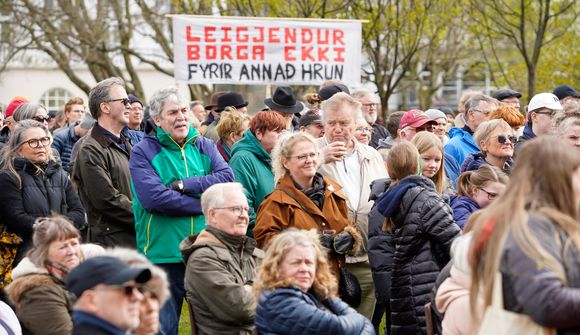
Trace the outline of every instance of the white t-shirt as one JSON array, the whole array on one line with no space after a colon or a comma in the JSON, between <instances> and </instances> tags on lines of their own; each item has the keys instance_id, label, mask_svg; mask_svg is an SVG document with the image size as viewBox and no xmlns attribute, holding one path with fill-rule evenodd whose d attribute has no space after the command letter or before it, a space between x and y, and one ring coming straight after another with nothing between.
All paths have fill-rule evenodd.
<instances>
[{"instance_id":1,"label":"white t-shirt","mask_svg":"<svg viewBox=\"0 0 580 335\"><path fill-rule=\"evenodd\" d=\"M350 208L358 208L361 190L361 164L358 157L356 147L352 152L346 154L344 159L335 163L339 174L339 178L338 182L343 186L343 192L347 195Z\"/></svg>"}]
</instances>

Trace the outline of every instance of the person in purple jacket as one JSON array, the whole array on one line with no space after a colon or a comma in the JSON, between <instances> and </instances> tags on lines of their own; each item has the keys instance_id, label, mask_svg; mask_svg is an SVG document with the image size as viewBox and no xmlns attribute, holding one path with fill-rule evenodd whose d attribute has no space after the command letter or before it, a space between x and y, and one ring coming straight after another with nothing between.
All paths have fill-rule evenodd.
<instances>
[{"instance_id":1,"label":"person in purple jacket","mask_svg":"<svg viewBox=\"0 0 580 335\"><path fill-rule=\"evenodd\" d=\"M461 174L458 179L458 188L457 195L451 197L451 207L453 211L453 217L457 224L463 229L470 215L474 212L487 206L504 191L509 177L502 171L498 168L487 164L483 164L477 170L467 171Z\"/></svg>"}]
</instances>

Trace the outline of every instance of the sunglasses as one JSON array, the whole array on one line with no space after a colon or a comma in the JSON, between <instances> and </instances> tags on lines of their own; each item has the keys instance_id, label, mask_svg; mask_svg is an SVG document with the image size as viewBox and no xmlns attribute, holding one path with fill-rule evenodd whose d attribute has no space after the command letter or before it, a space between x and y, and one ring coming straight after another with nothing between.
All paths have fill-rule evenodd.
<instances>
[{"instance_id":1,"label":"sunglasses","mask_svg":"<svg viewBox=\"0 0 580 335\"><path fill-rule=\"evenodd\" d=\"M517 137L512 135L498 135L497 138L498 143L503 144L504 144L509 140L511 144L515 144L517 140Z\"/></svg>"},{"instance_id":2,"label":"sunglasses","mask_svg":"<svg viewBox=\"0 0 580 335\"><path fill-rule=\"evenodd\" d=\"M107 285L108 288L117 289L118 289L122 290L123 294L128 298L132 297L135 293L137 291L142 294L144 293L144 289L142 285Z\"/></svg>"},{"instance_id":3,"label":"sunglasses","mask_svg":"<svg viewBox=\"0 0 580 335\"><path fill-rule=\"evenodd\" d=\"M125 106L130 104L130 100L127 98L120 98L118 99L113 99L105 101L107 102L114 102L118 101L122 102L123 106L124 104Z\"/></svg>"},{"instance_id":4,"label":"sunglasses","mask_svg":"<svg viewBox=\"0 0 580 335\"><path fill-rule=\"evenodd\" d=\"M41 123L47 122L51 120L51 117L49 116L35 116L30 119L37 121Z\"/></svg>"}]
</instances>

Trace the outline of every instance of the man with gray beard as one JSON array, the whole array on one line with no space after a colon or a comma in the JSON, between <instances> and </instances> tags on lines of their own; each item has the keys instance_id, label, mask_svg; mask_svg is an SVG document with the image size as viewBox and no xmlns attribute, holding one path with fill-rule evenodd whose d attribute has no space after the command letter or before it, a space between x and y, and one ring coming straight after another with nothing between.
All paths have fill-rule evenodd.
<instances>
[{"instance_id":1,"label":"man with gray beard","mask_svg":"<svg viewBox=\"0 0 580 335\"><path fill-rule=\"evenodd\" d=\"M362 112L364 118L367 122L372 128L371 139L369 145L370 146L376 149L379 144L379 140L388 138L390 136L389 133L385 127L377 122L380 104L378 103L375 95L370 91L366 89L358 89L352 92L352 97L362 104L361 108Z\"/></svg>"}]
</instances>

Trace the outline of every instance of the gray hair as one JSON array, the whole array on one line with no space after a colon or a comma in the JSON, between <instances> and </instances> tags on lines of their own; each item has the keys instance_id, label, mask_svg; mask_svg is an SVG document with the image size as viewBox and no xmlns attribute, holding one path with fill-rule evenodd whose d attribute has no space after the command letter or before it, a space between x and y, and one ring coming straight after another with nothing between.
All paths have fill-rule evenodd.
<instances>
[{"instance_id":1,"label":"gray hair","mask_svg":"<svg viewBox=\"0 0 580 335\"><path fill-rule=\"evenodd\" d=\"M506 130L510 133L512 133L512 129L510 125L506 121L502 119L495 119L491 120L482 122L474 133L473 138L478 146L482 140L484 142L489 142L491 133L498 128L502 128Z\"/></svg>"},{"instance_id":2,"label":"gray hair","mask_svg":"<svg viewBox=\"0 0 580 335\"><path fill-rule=\"evenodd\" d=\"M2 151L2 169L8 170L16 179L21 186L21 179L19 174L14 167L14 160L19 156L18 153L20 147L24 142L24 132L32 128L40 128L45 132L46 136L50 138L52 143L52 136L47 126L43 123L31 119L27 119L16 123L16 125L10 136L8 141ZM54 160L49 144L48 156L48 160Z\"/></svg>"},{"instance_id":3,"label":"gray hair","mask_svg":"<svg viewBox=\"0 0 580 335\"><path fill-rule=\"evenodd\" d=\"M278 141L275 147L272 151L272 168L276 181L284 177L288 172L284 166L284 162L290 158L293 149L296 144L302 142L310 142L314 147L316 151L318 151L316 141L312 136L304 132L297 132L295 133L287 133L281 136Z\"/></svg>"},{"instance_id":4,"label":"gray hair","mask_svg":"<svg viewBox=\"0 0 580 335\"><path fill-rule=\"evenodd\" d=\"M370 96L374 98L375 96L373 92L365 88L360 88L356 89L351 92L351 96L355 99L359 99L368 96Z\"/></svg>"},{"instance_id":5,"label":"gray hair","mask_svg":"<svg viewBox=\"0 0 580 335\"><path fill-rule=\"evenodd\" d=\"M161 111L162 111L167 101L174 100L181 104L183 102L181 97L177 88L173 87L166 87L168 88L161 89L154 93L149 102L150 108L150 116L152 119L156 119L160 118Z\"/></svg>"},{"instance_id":6,"label":"gray hair","mask_svg":"<svg viewBox=\"0 0 580 335\"><path fill-rule=\"evenodd\" d=\"M245 197L245 192L244 188L242 184L237 182L230 182L228 183L221 183L215 184L210 187L204 191L201 197L201 205L203 214L207 216L208 215L209 209L223 206L226 193L231 193L236 191L241 192Z\"/></svg>"},{"instance_id":7,"label":"gray hair","mask_svg":"<svg viewBox=\"0 0 580 335\"><path fill-rule=\"evenodd\" d=\"M562 134L571 127L580 125L580 112L571 112L567 113L562 113L555 118L553 122L555 129L555 134Z\"/></svg>"},{"instance_id":8,"label":"gray hair","mask_svg":"<svg viewBox=\"0 0 580 335\"><path fill-rule=\"evenodd\" d=\"M473 96L465 103L465 116L467 121L467 114L470 110L474 109L478 109L477 108L481 102L486 102L492 104L497 104L498 102L497 100L489 96L482 94L477 94Z\"/></svg>"},{"instance_id":9,"label":"gray hair","mask_svg":"<svg viewBox=\"0 0 580 335\"><path fill-rule=\"evenodd\" d=\"M25 103L21 105L14 111L13 116L14 121L20 121L28 119L32 119L36 114L39 108L43 108L44 109L48 112L47 108L43 105L42 104L30 103Z\"/></svg>"},{"instance_id":10,"label":"gray hair","mask_svg":"<svg viewBox=\"0 0 580 335\"><path fill-rule=\"evenodd\" d=\"M120 78L116 77L113 77L100 81L96 86L92 88L89 94L89 99L88 103L90 112L97 121L101 114L100 105L110 99L110 91L113 86L117 85L123 87L125 86L125 82Z\"/></svg>"},{"instance_id":11,"label":"gray hair","mask_svg":"<svg viewBox=\"0 0 580 335\"><path fill-rule=\"evenodd\" d=\"M335 93L330 99L324 101L321 105L321 118L323 122L326 122L327 114L331 111L336 111L340 109L343 105L349 107L352 111L352 118L353 124L357 118L362 117L361 104L348 94L343 92Z\"/></svg>"}]
</instances>

